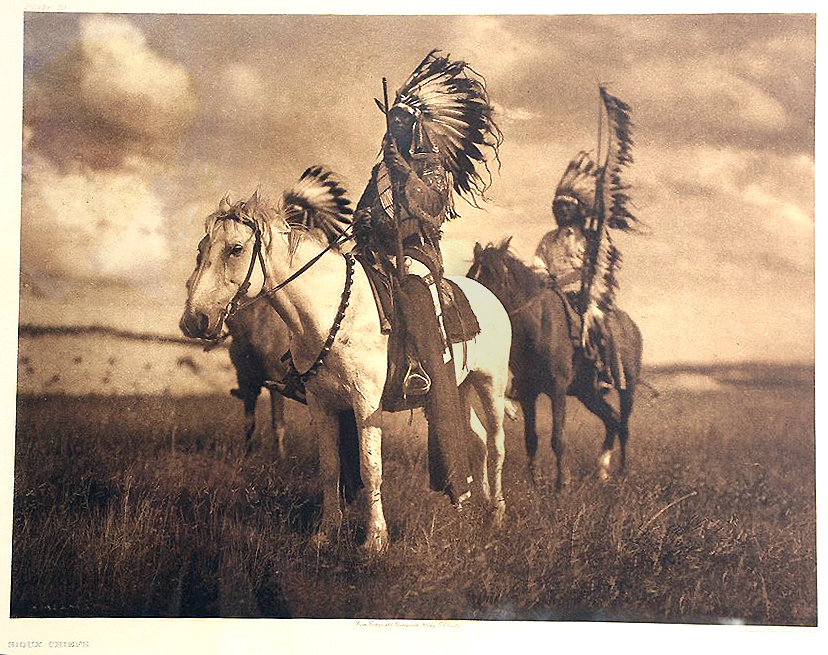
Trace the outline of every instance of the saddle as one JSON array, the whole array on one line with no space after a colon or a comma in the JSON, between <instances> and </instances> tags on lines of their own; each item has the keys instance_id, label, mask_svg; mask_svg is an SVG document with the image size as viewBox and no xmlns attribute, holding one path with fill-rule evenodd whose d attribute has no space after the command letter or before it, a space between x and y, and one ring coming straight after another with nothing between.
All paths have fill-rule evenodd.
<instances>
[{"instance_id":1,"label":"saddle","mask_svg":"<svg viewBox=\"0 0 828 655\"><path fill-rule=\"evenodd\" d=\"M569 335L574 348L581 348L582 315L577 311L574 303L574 299L570 298L557 284L551 281L547 288L557 296L562 303L569 328Z\"/></svg>"},{"instance_id":2,"label":"saddle","mask_svg":"<svg viewBox=\"0 0 828 655\"><path fill-rule=\"evenodd\" d=\"M358 254L357 259L362 264L368 278L376 303L382 333L389 335L388 356L388 373L382 397L382 406L385 411L396 412L423 406L426 398L422 395L406 395L403 390L403 384L412 355L412 349L399 325L399 315L395 305L394 297L397 281L392 272L366 261ZM438 293L447 340L452 344L464 343L472 339L480 333L479 323L466 296L456 283L444 278L437 283Z\"/></svg>"}]
</instances>

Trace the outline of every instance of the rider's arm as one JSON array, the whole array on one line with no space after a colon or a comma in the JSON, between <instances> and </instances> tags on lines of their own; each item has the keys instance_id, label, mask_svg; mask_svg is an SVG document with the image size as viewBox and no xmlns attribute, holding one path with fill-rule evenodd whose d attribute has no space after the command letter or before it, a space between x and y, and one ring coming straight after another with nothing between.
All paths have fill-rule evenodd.
<instances>
[{"instance_id":1,"label":"rider's arm","mask_svg":"<svg viewBox=\"0 0 828 655\"><path fill-rule=\"evenodd\" d=\"M445 217L445 209L447 204L449 192L448 176L442 165L435 158L421 162L419 175L413 171L406 180L403 196L410 213L421 220L429 223L435 228L439 229Z\"/></svg>"},{"instance_id":2,"label":"rider's arm","mask_svg":"<svg viewBox=\"0 0 828 655\"><path fill-rule=\"evenodd\" d=\"M436 156L418 154L413 167L399 152L393 139L386 145L385 162L389 169L394 171L401 181L402 200L409 215L429 224L438 230L444 219L444 212L450 192L447 173Z\"/></svg>"}]
</instances>

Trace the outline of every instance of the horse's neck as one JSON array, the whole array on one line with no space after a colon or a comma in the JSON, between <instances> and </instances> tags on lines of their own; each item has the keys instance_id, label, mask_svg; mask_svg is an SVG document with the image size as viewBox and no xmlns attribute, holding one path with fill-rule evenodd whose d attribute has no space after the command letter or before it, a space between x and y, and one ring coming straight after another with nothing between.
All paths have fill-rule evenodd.
<instances>
[{"instance_id":1,"label":"horse's neck","mask_svg":"<svg viewBox=\"0 0 828 655\"><path fill-rule=\"evenodd\" d=\"M332 251L325 254L278 291L268 293L269 302L280 316L294 336L294 341L301 347L314 348L321 344L326 338L337 311L345 278L345 260L338 252ZM268 256L268 273L265 283L265 289L273 288L285 281L326 247L314 240L308 239L300 245L289 263L285 252L273 251Z\"/></svg>"},{"instance_id":2,"label":"horse's neck","mask_svg":"<svg viewBox=\"0 0 828 655\"><path fill-rule=\"evenodd\" d=\"M508 298L501 299L507 310L512 311L516 308L526 303L540 293L545 288L538 278L537 274L527 267L520 265L513 264L512 268L516 282L507 292Z\"/></svg>"}]
</instances>

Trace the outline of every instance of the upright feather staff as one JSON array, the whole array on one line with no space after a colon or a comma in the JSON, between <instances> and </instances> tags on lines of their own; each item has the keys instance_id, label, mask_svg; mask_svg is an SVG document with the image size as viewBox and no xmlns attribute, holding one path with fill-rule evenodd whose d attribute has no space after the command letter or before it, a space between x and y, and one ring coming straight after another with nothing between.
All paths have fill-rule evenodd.
<instances>
[{"instance_id":1,"label":"upright feather staff","mask_svg":"<svg viewBox=\"0 0 828 655\"><path fill-rule=\"evenodd\" d=\"M602 84L599 88L601 103L601 116L599 120L599 162L601 149L605 148L604 163L595 170L588 171L594 180L594 191L592 212L585 226L586 246L584 265L582 271L582 305L585 309L582 330L582 344L587 345L590 330L594 328L601 314L608 312L613 307L621 256L619 251L612 243L609 230L638 231L639 221L630 211L628 189L622 178L623 171L633 162L630 107L620 99L608 93ZM601 136L605 125L606 129L605 143ZM577 172L584 173L576 166Z\"/></svg>"}]
</instances>

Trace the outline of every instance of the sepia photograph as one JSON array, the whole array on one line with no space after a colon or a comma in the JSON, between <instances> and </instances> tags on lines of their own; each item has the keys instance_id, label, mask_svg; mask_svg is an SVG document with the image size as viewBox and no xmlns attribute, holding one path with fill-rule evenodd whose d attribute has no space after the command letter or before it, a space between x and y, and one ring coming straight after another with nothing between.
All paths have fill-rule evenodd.
<instances>
[{"instance_id":1,"label":"sepia photograph","mask_svg":"<svg viewBox=\"0 0 828 655\"><path fill-rule=\"evenodd\" d=\"M542 13L485 5L467 12L388 14L390 8L266 8L81 6L22 4L19 42L5 48L4 85L13 92L6 111L5 324L2 502L5 542L0 652L312 652L348 640L395 652L472 651L493 644L623 640L644 653L711 634L730 650L767 639L812 652L818 636L817 568L816 199L817 13L796 8L770 13Z\"/></svg>"}]
</instances>

